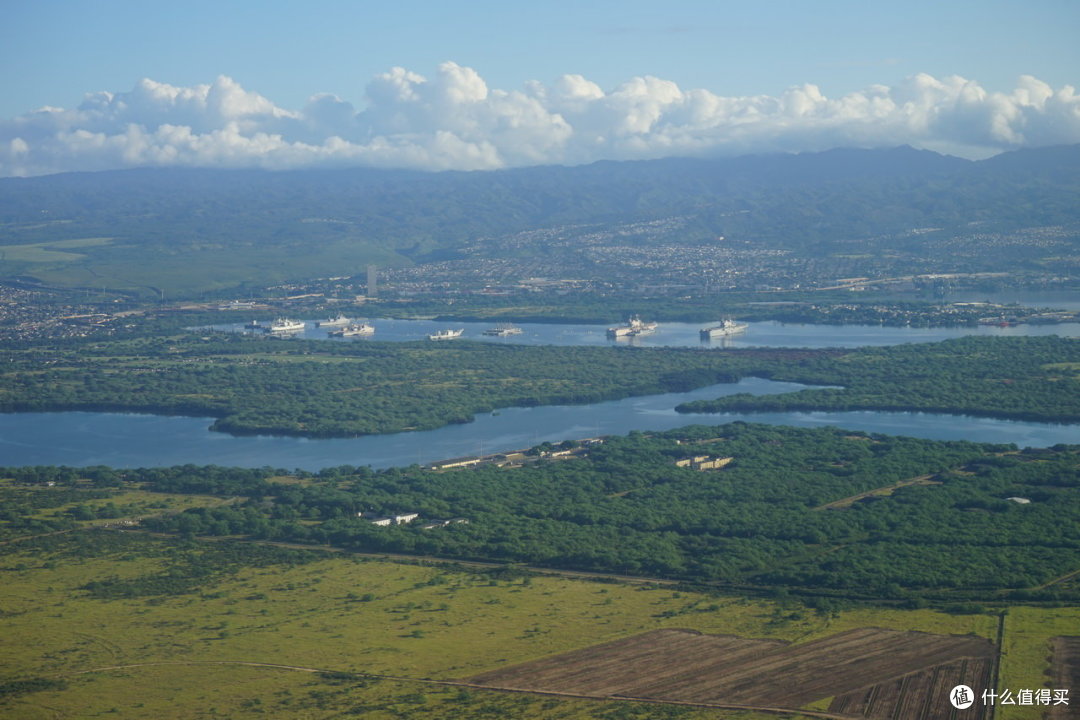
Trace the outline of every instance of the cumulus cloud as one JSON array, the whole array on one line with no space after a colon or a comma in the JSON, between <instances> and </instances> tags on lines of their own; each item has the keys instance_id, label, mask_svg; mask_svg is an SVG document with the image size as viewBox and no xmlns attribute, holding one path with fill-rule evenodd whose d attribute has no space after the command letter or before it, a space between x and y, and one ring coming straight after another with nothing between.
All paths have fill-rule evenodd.
<instances>
[{"instance_id":1,"label":"cumulus cloud","mask_svg":"<svg viewBox=\"0 0 1080 720\"><path fill-rule=\"evenodd\" d=\"M838 147L889 147L906 144L987 154L1014 148L1080 142L1080 96L1068 85L1056 89L1031 76L1022 76L1010 92L991 92L968 78L915 75L892 87L878 85L830 99L813 83L793 87L778 96L723 96L704 89L683 89L673 82L649 76L635 77L607 91L580 75L564 75L550 85L531 81L521 90L492 89L476 70L446 61L429 78L400 67L378 75L367 86L362 108L327 93L313 96L302 109L292 112L223 75L210 84L182 88L144 78L130 92L92 92L74 109L48 107L0 122L0 176L150 166L249 167L276 169L305 167L358 166L472 170L547 164L580 164L598 160L814 151Z\"/></svg>"}]
</instances>

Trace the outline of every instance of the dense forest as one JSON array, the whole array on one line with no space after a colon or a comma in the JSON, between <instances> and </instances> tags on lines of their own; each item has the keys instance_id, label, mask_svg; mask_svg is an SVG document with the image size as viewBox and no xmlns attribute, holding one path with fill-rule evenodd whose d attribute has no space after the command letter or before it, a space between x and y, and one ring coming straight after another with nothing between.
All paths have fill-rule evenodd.
<instances>
[{"instance_id":1,"label":"dense forest","mask_svg":"<svg viewBox=\"0 0 1080 720\"><path fill-rule=\"evenodd\" d=\"M478 343L340 343L292 340L283 342L220 333L208 335L86 343L43 343L0 352L6 372L0 378L0 412L63 409L131 410L218 417L212 429L236 433L269 433L327 437L426 429L471 421L474 414L502 407L587 403L633 396L687 390L720 382L733 382L770 358L789 357L769 351L749 351L734 356L697 350L501 345Z\"/></svg>"},{"instance_id":2,"label":"dense forest","mask_svg":"<svg viewBox=\"0 0 1080 720\"><path fill-rule=\"evenodd\" d=\"M845 350L631 348L498 345L479 343L338 343L300 340L274 341L224 333L88 342L60 341L8 346L0 351L0 412L76 409L135 411L216 417L213 429L233 433L285 434L323 437L396 432L469 422L474 414L504 407L588 403L639 395L684 391L752 376L831 387L773 396L738 395L680 406L683 411L850 409L917 410L1048 421L1080 421L1080 341L1055 337L965 338L939 343Z\"/></svg>"},{"instance_id":3,"label":"dense forest","mask_svg":"<svg viewBox=\"0 0 1080 720\"><path fill-rule=\"evenodd\" d=\"M570 459L547 458L516 468L485 467L439 473L414 466L380 471L351 467L331 468L281 483L276 471L188 466L113 472L101 467L84 471L87 480L67 480L66 487L119 485L175 493L211 494L239 501L143 520L144 528L188 535L241 536L337 546L360 551L417 554L670 578L749 591L790 591L820 598L864 598L915 603L1075 599L1075 587L1052 583L1080 566L1080 446L1018 451L1011 447L921 440L826 429L807 430L734 423L718 427L694 426L664 433L613 437ZM56 476L57 468L0 469L28 487ZM415 522L383 528L356 514L420 513ZM733 458L721 468L702 470L676 464L696 456ZM454 517L468 521L429 526Z\"/></svg>"},{"instance_id":4,"label":"dense forest","mask_svg":"<svg viewBox=\"0 0 1080 720\"><path fill-rule=\"evenodd\" d=\"M839 356L824 356L783 368L769 377L812 384L843 386L835 389L811 389L771 396L734 395L713 400L685 403L676 409L682 412L819 410L873 410L954 413L1003 418L1071 422L1080 419L1080 339L1047 337L986 338L966 337L933 344L910 344L879 348L864 348Z\"/></svg>"}]
</instances>

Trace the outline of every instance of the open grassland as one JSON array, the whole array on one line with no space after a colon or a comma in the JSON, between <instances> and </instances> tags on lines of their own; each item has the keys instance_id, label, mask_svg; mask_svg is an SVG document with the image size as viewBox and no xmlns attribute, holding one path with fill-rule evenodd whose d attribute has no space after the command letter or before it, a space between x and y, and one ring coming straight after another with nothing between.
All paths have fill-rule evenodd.
<instances>
[{"instance_id":1,"label":"open grassland","mask_svg":"<svg viewBox=\"0 0 1080 720\"><path fill-rule=\"evenodd\" d=\"M873 627L901 631L913 630L923 632L947 635L952 634L973 634L996 642L997 617L987 614L956 615L927 610L906 610L866 607L855 607L829 617L804 637L805 641L817 640L832 634L868 627Z\"/></svg>"},{"instance_id":2,"label":"open grassland","mask_svg":"<svg viewBox=\"0 0 1080 720\"><path fill-rule=\"evenodd\" d=\"M112 242L113 238L101 237L93 238L82 238L38 243L0 246L0 264L5 262L44 263L63 263L72 262L84 259L87 255L70 251L107 245Z\"/></svg>"},{"instance_id":3,"label":"open grassland","mask_svg":"<svg viewBox=\"0 0 1080 720\"><path fill-rule=\"evenodd\" d=\"M115 506L122 514L122 518L137 518L166 513L174 513L193 508L216 507L229 504L229 500L206 495L188 495L137 490L114 493L106 498L95 498L70 502L42 510L36 517L42 519L53 519L72 512L76 507L82 506L98 512L110 506ZM109 517L87 522L94 525L107 524L115 520ZM34 492L48 492L54 488L43 489L35 488Z\"/></svg>"},{"instance_id":4,"label":"open grassland","mask_svg":"<svg viewBox=\"0 0 1080 720\"><path fill-rule=\"evenodd\" d=\"M654 630L675 628L801 643L851 627L880 627L993 637L994 619L981 615L947 615L930 611L853 611L825 617L799 605L709 596L650 586L634 586L550 577L518 577L307 553L285 561L221 568L179 591L161 595L142 579L180 573L178 556L208 551L199 543L188 545L125 533L84 532L12 545L0 560L0 636L4 641L4 680L35 678L63 679L68 687L6 696L0 700L0 716L16 718L93 717L167 718L330 717L365 707L366 717L545 718L752 718L758 715L729 711L668 708L514 695L410 682L418 679L453 680ZM398 679L361 679L268 667L204 664L221 662L264 663L335 672L383 675ZM110 599L109 588L131 588L126 597ZM97 668L148 665L89 673Z\"/></svg>"},{"instance_id":5,"label":"open grassland","mask_svg":"<svg viewBox=\"0 0 1080 720\"><path fill-rule=\"evenodd\" d=\"M49 284L64 287L106 287L113 290L142 292L149 298L163 290L166 297L188 295L234 287L246 282L267 283L339 272L345 274L361 273L369 262L382 266L409 264L401 255L366 242L342 241L318 248L271 245L254 250L249 247L228 247L213 243L188 246L181 251L168 245L154 246L126 240L111 244L114 238L82 238L47 242L0 246L0 270L4 275L30 274Z\"/></svg>"},{"instance_id":6,"label":"open grassland","mask_svg":"<svg viewBox=\"0 0 1080 720\"><path fill-rule=\"evenodd\" d=\"M11 541L27 535L36 535L51 531L76 529L115 524L130 524L148 518L178 513L195 508L216 508L231 504L237 499L205 495L158 492L140 489L133 483L120 488L102 488L83 483L74 485L24 485L10 479L0 479L0 541Z\"/></svg>"},{"instance_id":7,"label":"open grassland","mask_svg":"<svg viewBox=\"0 0 1080 720\"><path fill-rule=\"evenodd\" d=\"M1001 667L1002 675L999 688L1009 688L1015 695L1018 690L1026 689L1056 688L1051 671L1052 642L1055 637L1080 634L1080 607L1050 609L1026 607L1012 607L1006 617ZM1047 707L1010 705L999 708L998 720L1036 720L1042 717ZM1069 692L1073 707L1080 701L1080 688L1072 687Z\"/></svg>"},{"instance_id":8,"label":"open grassland","mask_svg":"<svg viewBox=\"0 0 1080 720\"><path fill-rule=\"evenodd\" d=\"M776 720L777 715L745 711L720 711L633 702L617 702L552 697L375 678L358 679L301 671L234 665L169 665L138 667L84 675L69 679L65 690L36 693L32 702L8 703L4 717L13 720L53 720L57 718L167 718L181 720L231 720L235 718L286 718L290 720L353 717L387 720L404 718L425 720ZM799 720L803 715L787 715L793 720Z\"/></svg>"}]
</instances>

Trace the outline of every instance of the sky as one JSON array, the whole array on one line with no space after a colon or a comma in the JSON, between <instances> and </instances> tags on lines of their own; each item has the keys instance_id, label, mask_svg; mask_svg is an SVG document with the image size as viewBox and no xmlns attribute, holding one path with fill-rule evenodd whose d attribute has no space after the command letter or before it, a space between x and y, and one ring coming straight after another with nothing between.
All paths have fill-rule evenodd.
<instances>
[{"instance_id":1,"label":"sky","mask_svg":"<svg viewBox=\"0 0 1080 720\"><path fill-rule=\"evenodd\" d=\"M887 147L908 144L976 158L1016 148L1080 142L1080 3L1075 0L857 2L846 0L687 1L420 2L192 0L182 3L117 0L4 0L0 13L0 176L145 166L292 167L359 165L470 170L541 164L580 164L597 160L816 151L838 146Z\"/></svg>"}]
</instances>

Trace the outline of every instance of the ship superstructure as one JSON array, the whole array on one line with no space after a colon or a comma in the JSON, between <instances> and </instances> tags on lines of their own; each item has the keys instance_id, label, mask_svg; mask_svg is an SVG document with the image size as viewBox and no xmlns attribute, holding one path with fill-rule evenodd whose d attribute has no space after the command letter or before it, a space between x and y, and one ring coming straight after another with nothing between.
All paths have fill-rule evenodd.
<instances>
[{"instance_id":1,"label":"ship superstructure","mask_svg":"<svg viewBox=\"0 0 1080 720\"><path fill-rule=\"evenodd\" d=\"M305 329L305 322L286 318L278 318L271 322L267 329L267 332L281 334L279 333L286 333L299 332Z\"/></svg>"},{"instance_id":2,"label":"ship superstructure","mask_svg":"<svg viewBox=\"0 0 1080 720\"><path fill-rule=\"evenodd\" d=\"M522 334L524 330L509 323L501 323L492 328L486 329L481 333L485 336L503 337Z\"/></svg>"},{"instance_id":3,"label":"ship superstructure","mask_svg":"<svg viewBox=\"0 0 1080 720\"><path fill-rule=\"evenodd\" d=\"M328 327L341 327L349 325L354 321L342 314L340 314L336 317L316 322L316 326L321 328Z\"/></svg>"},{"instance_id":4,"label":"ship superstructure","mask_svg":"<svg viewBox=\"0 0 1080 720\"><path fill-rule=\"evenodd\" d=\"M457 338L463 335L464 331L464 328L456 330L451 329L439 330L427 336L428 340L433 341L437 341L453 339Z\"/></svg>"}]
</instances>

